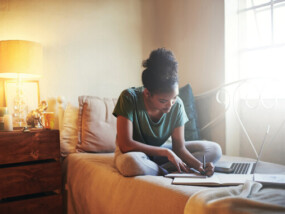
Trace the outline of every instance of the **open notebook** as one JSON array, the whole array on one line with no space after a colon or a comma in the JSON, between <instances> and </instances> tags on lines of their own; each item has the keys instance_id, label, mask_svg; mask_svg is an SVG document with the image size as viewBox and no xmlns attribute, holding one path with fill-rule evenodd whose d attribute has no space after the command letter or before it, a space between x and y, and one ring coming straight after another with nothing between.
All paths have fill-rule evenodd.
<instances>
[{"instance_id":1,"label":"open notebook","mask_svg":"<svg viewBox=\"0 0 285 214\"><path fill-rule=\"evenodd\" d=\"M213 186L222 186L237 185L245 183L246 180L253 180L253 175L251 174L242 175L230 174L221 174L215 173L214 175L210 177L200 178L195 178L175 177L172 183L172 184L191 185Z\"/></svg>"},{"instance_id":2,"label":"open notebook","mask_svg":"<svg viewBox=\"0 0 285 214\"><path fill-rule=\"evenodd\" d=\"M189 185L210 186L224 186L237 185L245 183L247 180L251 181L255 181L264 184L268 184L281 185L281 186L285 185L285 175L277 174L225 174L215 173L213 176L204 178L195 178L179 177L175 177L172 182L172 184Z\"/></svg>"}]
</instances>

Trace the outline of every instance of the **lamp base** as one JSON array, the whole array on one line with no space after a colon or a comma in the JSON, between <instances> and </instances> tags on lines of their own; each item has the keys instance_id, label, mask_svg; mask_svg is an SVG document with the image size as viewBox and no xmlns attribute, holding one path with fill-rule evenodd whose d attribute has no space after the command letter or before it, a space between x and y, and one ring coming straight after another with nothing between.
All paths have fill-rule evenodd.
<instances>
[{"instance_id":1,"label":"lamp base","mask_svg":"<svg viewBox=\"0 0 285 214\"><path fill-rule=\"evenodd\" d=\"M27 111L26 100L23 92L22 81L20 74L19 74L17 78L16 91L16 95L14 98L14 106L13 123L13 127L25 127L27 126L26 119Z\"/></svg>"},{"instance_id":2,"label":"lamp base","mask_svg":"<svg viewBox=\"0 0 285 214\"><path fill-rule=\"evenodd\" d=\"M14 117L13 120L13 126L14 128L25 127L27 126L27 124L25 120L25 118Z\"/></svg>"}]
</instances>

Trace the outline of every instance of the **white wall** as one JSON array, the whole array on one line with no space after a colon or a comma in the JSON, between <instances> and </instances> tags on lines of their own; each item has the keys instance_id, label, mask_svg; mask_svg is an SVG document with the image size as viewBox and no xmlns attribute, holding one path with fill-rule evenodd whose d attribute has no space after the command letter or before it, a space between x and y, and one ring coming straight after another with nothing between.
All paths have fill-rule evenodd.
<instances>
[{"instance_id":1,"label":"white wall","mask_svg":"<svg viewBox=\"0 0 285 214\"><path fill-rule=\"evenodd\" d=\"M0 40L17 39L36 41L42 43L44 50L44 71L41 79L41 98L62 94L70 98L82 94L88 94L110 96L117 96L119 91L126 87L140 84L141 61L147 57L151 50L160 47L165 47L173 50L179 62L181 85L190 82L196 95L223 83L224 79L223 42L224 29L223 0L180 0L176 1L168 0L24 0L0 0Z\"/></svg>"},{"instance_id":2,"label":"white wall","mask_svg":"<svg viewBox=\"0 0 285 214\"><path fill-rule=\"evenodd\" d=\"M253 144L259 155L264 138L265 140L263 151L261 155L261 160L285 165L285 158L284 154L285 150L285 131L284 133L285 127L285 100L281 99L275 100L265 99L263 105L256 100L251 101L250 104L256 108L250 108L243 102L241 102L240 107L240 118L247 131L247 133ZM250 144L243 130L240 129L240 151L239 155L245 157L256 158L253 150L250 146ZM266 134L269 125L268 135Z\"/></svg>"},{"instance_id":3,"label":"white wall","mask_svg":"<svg viewBox=\"0 0 285 214\"><path fill-rule=\"evenodd\" d=\"M180 82L182 86L187 83L191 83L194 93L198 94L214 88L224 83L224 0L178 0L174 1L170 0L144 0L142 3L142 31L144 35L142 39L144 44L143 49L144 53L148 53L155 45L163 47L167 47L174 51L179 63Z\"/></svg>"},{"instance_id":4,"label":"white wall","mask_svg":"<svg viewBox=\"0 0 285 214\"><path fill-rule=\"evenodd\" d=\"M120 91L127 87L138 85L140 84L140 78L142 54L141 33L141 14L140 1L124 0L96 0L92 1L84 0L7 0L1 1L0 10L0 40L7 40L16 39L36 41L42 44L44 51L44 70L40 80L41 98L45 99L50 96L55 96L62 95L76 103L78 95L94 95L110 97L118 96Z\"/></svg>"}]
</instances>

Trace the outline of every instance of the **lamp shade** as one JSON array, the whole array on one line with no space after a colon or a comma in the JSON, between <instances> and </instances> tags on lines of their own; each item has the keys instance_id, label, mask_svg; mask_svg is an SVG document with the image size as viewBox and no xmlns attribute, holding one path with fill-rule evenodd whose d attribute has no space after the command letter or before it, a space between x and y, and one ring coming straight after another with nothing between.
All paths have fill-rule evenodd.
<instances>
[{"instance_id":1,"label":"lamp shade","mask_svg":"<svg viewBox=\"0 0 285 214\"><path fill-rule=\"evenodd\" d=\"M21 78L30 78L39 77L41 73L42 69L42 46L38 43L29 41L19 40L5 40L0 42L0 77L5 78L16 78L21 73Z\"/></svg>"}]
</instances>

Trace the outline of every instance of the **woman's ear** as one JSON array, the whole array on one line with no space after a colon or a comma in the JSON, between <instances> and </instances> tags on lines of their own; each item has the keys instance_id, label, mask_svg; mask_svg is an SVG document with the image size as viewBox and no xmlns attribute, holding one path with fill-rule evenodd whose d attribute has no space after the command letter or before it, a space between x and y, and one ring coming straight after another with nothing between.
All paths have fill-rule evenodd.
<instances>
[{"instance_id":1,"label":"woman's ear","mask_svg":"<svg viewBox=\"0 0 285 214\"><path fill-rule=\"evenodd\" d=\"M152 95L152 94L149 90L145 88L144 91L144 92L146 96L147 97L151 97Z\"/></svg>"}]
</instances>

